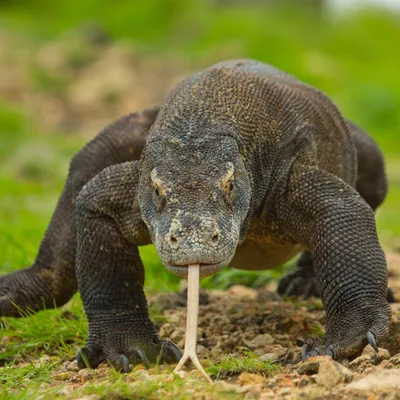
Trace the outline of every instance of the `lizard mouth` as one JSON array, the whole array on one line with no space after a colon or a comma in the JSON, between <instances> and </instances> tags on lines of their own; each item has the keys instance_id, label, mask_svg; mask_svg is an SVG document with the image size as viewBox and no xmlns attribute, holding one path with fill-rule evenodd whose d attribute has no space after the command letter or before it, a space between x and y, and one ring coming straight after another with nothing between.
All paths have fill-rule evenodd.
<instances>
[{"instance_id":1,"label":"lizard mouth","mask_svg":"<svg viewBox=\"0 0 400 400\"><path fill-rule=\"evenodd\" d=\"M220 270L224 267L228 265L232 258L233 257L229 257L223 261L219 263L213 264L199 264L200 266L199 270L200 274L200 278L203 278L212 275ZM174 265L166 264L166 268L172 273L180 277L184 278L188 278L188 265L190 264L184 265Z\"/></svg>"}]
</instances>

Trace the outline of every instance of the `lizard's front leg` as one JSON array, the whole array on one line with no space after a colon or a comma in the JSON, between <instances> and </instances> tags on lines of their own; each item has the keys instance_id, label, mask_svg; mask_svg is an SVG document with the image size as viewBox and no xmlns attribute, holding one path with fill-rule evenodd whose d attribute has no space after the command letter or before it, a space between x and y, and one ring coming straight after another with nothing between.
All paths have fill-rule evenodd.
<instances>
[{"instance_id":1,"label":"lizard's front leg","mask_svg":"<svg viewBox=\"0 0 400 400\"><path fill-rule=\"evenodd\" d=\"M87 365L95 368L102 360L108 360L117 368L127 372L130 364L143 363L148 367L150 362L162 361L174 362L180 359L181 353L173 343L160 340L153 324L149 318L146 299L143 291L144 279L144 271L137 245L149 243L147 230L140 216L136 193L138 177L137 162L131 162L107 168L88 183L78 196L76 213L78 238L77 253L77 274L78 284L89 325L89 335L86 348L81 349L78 355L78 362L80 367Z\"/></svg>"},{"instance_id":2,"label":"lizard's front leg","mask_svg":"<svg viewBox=\"0 0 400 400\"><path fill-rule=\"evenodd\" d=\"M309 339L303 349L304 359L311 355L328 354L336 358L346 357L358 352L368 341L372 344L387 335L390 316L390 309L386 300L387 286L387 271L385 257L378 241L373 211L352 187L337 177L316 167L295 165L288 180L282 185L281 192L284 199L278 206L280 221L291 234L312 252L317 275L318 287L327 316L327 329L325 339Z\"/></svg>"}]
</instances>

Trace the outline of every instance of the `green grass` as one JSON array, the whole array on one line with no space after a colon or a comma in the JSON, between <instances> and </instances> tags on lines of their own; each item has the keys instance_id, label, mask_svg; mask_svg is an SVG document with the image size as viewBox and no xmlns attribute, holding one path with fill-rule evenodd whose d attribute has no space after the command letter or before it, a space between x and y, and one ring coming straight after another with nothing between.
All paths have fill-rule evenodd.
<instances>
[{"instance_id":1,"label":"green grass","mask_svg":"<svg viewBox=\"0 0 400 400\"><path fill-rule=\"evenodd\" d=\"M53 373L57 365L57 363L52 362L41 365L29 363L22 366L11 363L1 369L0 382L0 399L11 399L15 400L20 399L34 398L43 387L51 382ZM47 396L51 393L47 392Z\"/></svg>"},{"instance_id":2,"label":"green grass","mask_svg":"<svg viewBox=\"0 0 400 400\"><path fill-rule=\"evenodd\" d=\"M2 337L7 337L6 346L0 357L0 361L25 360L30 360L39 358L44 354L54 356L58 356L65 360L74 356L79 346L83 345L87 334L87 323L79 296L75 296L73 300L68 304L68 313L65 309L47 310L36 314L24 313L24 315L30 318L5 318L1 320L2 326Z\"/></svg>"},{"instance_id":3,"label":"green grass","mask_svg":"<svg viewBox=\"0 0 400 400\"><path fill-rule=\"evenodd\" d=\"M212 378L219 379L224 379L233 376L238 375L243 372L255 373L263 375L267 377L279 370L279 365L271 361L263 361L253 353L249 351L246 351L243 356L238 357L236 356L227 356L217 363L212 363L206 370Z\"/></svg>"}]
</instances>

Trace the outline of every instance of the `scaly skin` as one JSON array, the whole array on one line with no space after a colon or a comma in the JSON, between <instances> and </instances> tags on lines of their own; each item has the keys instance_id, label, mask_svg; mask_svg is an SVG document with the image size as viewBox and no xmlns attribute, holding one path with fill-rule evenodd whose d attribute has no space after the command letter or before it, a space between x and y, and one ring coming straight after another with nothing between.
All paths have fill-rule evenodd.
<instances>
[{"instance_id":1,"label":"scaly skin","mask_svg":"<svg viewBox=\"0 0 400 400\"><path fill-rule=\"evenodd\" d=\"M278 289L283 293L299 295L320 293L327 315L327 332L324 339L306 341L304 357L315 354L328 354L336 358L349 356L360 350L367 341L373 342L387 335L390 313L386 299L387 275L385 258L377 238L373 211L385 198L386 184L382 156L375 144L361 129L344 119L330 100L321 92L276 69L255 61L235 60L219 64L186 79L171 91L161 109L128 116L109 126L77 155L72 163L67 183L41 247L35 267L0 278L0 315L18 315L15 307L41 309L43 302L47 307L64 303L76 290L75 272L89 324L89 336L86 347L78 355L79 365L96 367L102 360L109 360L118 368L129 370L129 364L142 361L147 365L159 357L166 362L178 360L181 354L171 342L161 342L148 315L146 300L143 291L144 273L137 247L153 242L162 261L171 272L186 277L188 264L200 264L200 275L206 276L231 263L236 267L258 269L274 267L300 251L304 251L295 273L282 279ZM317 274L312 275L310 265L314 265Z\"/></svg>"}]
</instances>

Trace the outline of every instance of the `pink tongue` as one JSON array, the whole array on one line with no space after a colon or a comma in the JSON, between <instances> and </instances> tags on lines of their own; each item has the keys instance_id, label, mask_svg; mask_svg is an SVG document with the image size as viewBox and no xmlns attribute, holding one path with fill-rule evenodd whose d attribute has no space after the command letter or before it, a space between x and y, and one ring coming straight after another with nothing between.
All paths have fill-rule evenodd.
<instances>
[{"instance_id":1,"label":"pink tongue","mask_svg":"<svg viewBox=\"0 0 400 400\"><path fill-rule=\"evenodd\" d=\"M199 276L200 264L193 264L188 266L188 281L187 304L187 318L185 340L185 346L184 353L174 372L178 372L189 358L190 358L196 367L211 384L212 380L204 370L199 361L196 354L197 336L199 301Z\"/></svg>"}]
</instances>

